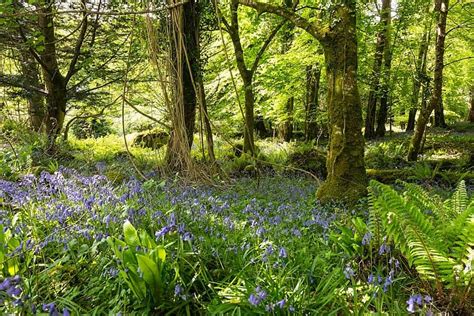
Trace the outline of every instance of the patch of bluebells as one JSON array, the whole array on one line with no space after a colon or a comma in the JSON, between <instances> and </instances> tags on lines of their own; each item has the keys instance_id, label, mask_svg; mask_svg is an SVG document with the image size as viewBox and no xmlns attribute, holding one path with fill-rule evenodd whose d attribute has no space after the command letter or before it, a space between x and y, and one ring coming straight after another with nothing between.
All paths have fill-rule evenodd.
<instances>
[{"instance_id":1,"label":"patch of bluebells","mask_svg":"<svg viewBox=\"0 0 474 316\"><path fill-rule=\"evenodd\" d=\"M431 296L427 295L423 296L420 294L415 294L410 296L406 303L407 303L407 311L411 314L423 309L424 308L428 308L426 315L433 315L433 313L430 306L433 300Z\"/></svg>"},{"instance_id":2,"label":"patch of bluebells","mask_svg":"<svg viewBox=\"0 0 474 316\"><path fill-rule=\"evenodd\" d=\"M0 180L0 195L5 202L17 208L34 209L31 219L46 226L45 236L35 239L31 238L29 230L20 223L11 228L11 219L14 215L11 210L3 210L1 220L6 228L13 229L23 242L17 252L31 251L34 255L47 254L48 249L57 254L57 249L68 250L73 240L90 245L104 241L108 236L116 235L125 219L138 227L148 227L154 231L156 240L161 243L177 236L198 253L207 248L212 255L221 257L230 253L229 261L245 252L253 254L246 259L253 263L265 262L268 268L277 269L284 268L296 249L288 241L314 234L318 236L325 235L336 218L335 214L328 212L314 203L314 182L297 179L264 179L259 187L255 187L255 180L248 178L239 179L235 190L223 190L213 187L201 186L197 187L183 186L167 183L150 194L140 180L131 179L118 186L114 186L102 175L84 176L74 170L60 167L56 173L43 172L38 176L29 175L16 182ZM258 305L265 300L266 294L260 287L248 298L252 305ZM113 278L117 277L117 268L109 266L98 270L102 277ZM184 288L177 287L174 292L177 297L188 297ZM287 303L283 299L272 303L271 308L279 308ZM47 305L48 310L55 310L54 305Z\"/></svg>"},{"instance_id":3,"label":"patch of bluebells","mask_svg":"<svg viewBox=\"0 0 474 316\"><path fill-rule=\"evenodd\" d=\"M16 276L6 278L0 282L0 306L5 303L6 300L11 301L14 306L21 306L23 303L21 296L23 291L20 285L21 281L21 277L18 275L14 275Z\"/></svg>"}]
</instances>

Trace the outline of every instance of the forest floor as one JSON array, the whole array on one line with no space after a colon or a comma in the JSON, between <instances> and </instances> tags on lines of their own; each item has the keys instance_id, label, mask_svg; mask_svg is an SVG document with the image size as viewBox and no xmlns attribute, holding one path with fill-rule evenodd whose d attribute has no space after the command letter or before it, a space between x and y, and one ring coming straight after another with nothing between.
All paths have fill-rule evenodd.
<instances>
[{"instance_id":1,"label":"forest floor","mask_svg":"<svg viewBox=\"0 0 474 316\"><path fill-rule=\"evenodd\" d=\"M186 314L287 314L308 315L364 313L372 312L399 315L414 311L426 313L466 308L470 304L452 307L444 295L436 297L395 245L382 236L370 234L370 203L365 199L351 209L339 204L321 205L315 200L316 181L298 168L320 176L324 163L320 156L321 146L263 140L258 142L260 163L251 162L247 156L231 157L232 148L219 147L216 151L222 167L234 176L231 181L217 181L212 185L186 183L156 176L155 167L160 161L163 150L154 151L143 148L132 148L133 160L150 179L138 180L118 137L110 136L96 140L73 140L64 146L55 159L41 160L41 164L30 165L34 148L17 144L15 156L4 156L0 184L0 240L4 246L0 251L0 267L12 275L0 284L0 311L31 313L35 310L46 312L113 314L153 313ZM425 144L425 153L421 162L408 164L405 160L409 134L398 133L385 139L368 142L366 159L369 176L401 188L398 179L421 184L435 201L449 197L460 180L465 179L467 193L473 194L473 158L474 132L431 130ZM262 172L249 171L248 165L253 163ZM287 171L282 165L294 168Z\"/></svg>"}]
</instances>

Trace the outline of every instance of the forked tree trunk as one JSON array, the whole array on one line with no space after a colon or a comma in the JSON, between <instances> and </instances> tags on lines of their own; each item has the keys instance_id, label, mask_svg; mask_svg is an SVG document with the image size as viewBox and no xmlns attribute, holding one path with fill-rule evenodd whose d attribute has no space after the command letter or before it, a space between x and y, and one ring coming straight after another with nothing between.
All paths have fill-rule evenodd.
<instances>
[{"instance_id":1,"label":"forked tree trunk","mask_svg":"<svg viewBox=\"0 0 474 316\"><path fill-rule=\"evenodd\" d=\"M421 144L430 115L435 108L442 100L443 73L446 30L446 24L448 12L449 0L436 0L435 10L438 12L437 35L435 53L436 54L435 61L435 65L433 81L433 90L429 102L426 107L422 109L417 121L414 135L413 135L409 149L408 158L409 161L416 161L421 149Z\"/></svg>"},{"instance_id":2,"label":"forked tree trunk","mask_svg":"<svg viewBox=\"0 0 474 316\"><path fill-rule=\"evenodd\" d=\"M344 1L344 5L335 7L335 18L339 21L333 29L321 42L324 50L328 89L328 106L330 139L327 160L327 180L318 188L317 196L323 202L331 200L343 200L353 202L366 194L367 179L364 161L364 141L361 131L362 115L357 80L358 61L356 27L356 6L355 1Z\"/></svg>"},{"instance_id":3,"label":"forked tree trunk","mask_svg":"<svg viewBox=\"0 0 474 316\"><path fill-rule=\"evenodd\" d=\"M316 118L319 104L319 91L321 72L319 65L312 66L307 66L306 71L306 94L305 125L305 138L307 141L311 140L316 139L317 135L318 129Z\"/></svg>"}]
</instances>

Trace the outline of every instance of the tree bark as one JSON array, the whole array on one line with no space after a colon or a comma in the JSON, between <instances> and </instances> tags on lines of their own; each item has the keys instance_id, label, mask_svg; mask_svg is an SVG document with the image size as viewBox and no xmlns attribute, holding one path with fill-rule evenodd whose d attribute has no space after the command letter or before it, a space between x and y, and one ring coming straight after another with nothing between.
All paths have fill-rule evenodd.
<instances>
[{"instance_id":1,"label":"tree bark","mask_svg":"<svg viewBox=\"0 0 474 316\"><path fill-rule=\"evenodd\" d=\"M336 18L340 21L326 39L321 42L324 49L328 88L328 105L330 141L327 159L327 169L328 175L326 181L318 188L317 196L321 201L338 200L354 201L366 194L367 179L364 161L364 140L361 133L362 117L360 99L357 82L358 59L357 52L356 22L355 1L345 1L345 5L336 8Z\"/></svg>"},{"instance_id":2,"label":"tree bark","mask_svg":"<svg viewBox=\"0 0 474 316\"><path fill-rule=\"evenodd\" d=\"M46 110L43 95L34 91L30 90L26 90L27 96L28 108L28 112L31 128L36 132L40 132L44 127L45 114ZM25 51L20 51L20 66L21 72L28 86L36 87L38 89L44 89L44 86L41 82L41 76L38 67L37 63L32 60L30 55Z\"/></svg>"},{"instance_id":3,"label":"tree bark","mask_svg":"<svg viewBox=\"0 0 474 316\"><path fill-rule=\"evenodd\" d=\"M377 127L375 133L377 137L385 137L385 124L387 120L388 110L389 110L390 94L391 65L392 59L391 36L391 0L383 0L382 5L381 19L383 22L384 42L383 59L384 59L382 75L382 83L380 87L380 107L377 116Z\"/></svg>"},{"instance_id":4,"label":"tree bark","mask_svg":"<svg viewBox=\"0 0 474 316\"><path fill-rule=\"evenodd\" d=\"M173 6L170 10L170 34L171 54L173 85L173 102L171 110L172 129L168 145L166 157L167 164L170 169L174 171L190 171L191 167L191 148L193 141L196 113L197 96L198 90L196 75L199 71L199 52L198 41L196 37L197 17L197 5L195 0L191 0L181 6ZM170 5L175 5L177 0L167 0Z\"/></svg>"},{"instance_id":5,"label":"tree bark","mask_svg":"<svg viewBox=\"0 0 474 316\"><path fill-rule=\"evenodd\" d=\"M438 13L437 34L435 53L435 66L433 80L433 90L429 102L426 107L422 109L417 121L414 135L413 135L409 149L408 158L409 161L416 161L421 148L421 144L431 113L442 100L443 74L446 28L446 24L448 12L449 0L436 0L435 9Z\"/></svg>"},{"instance_id":6,"label":"tree bark","mask_svg":"<svg viewBox=\"0 0 474 316\"><path fill-rule=\"evenodd\" d=\"M470 123L474 123L474 85L472 85L470 91L470 107L468 116L468 120Z\"/></svg>"},{"instance_id":7,"label":"tree bark","mask_svg":"<svg viewBox=\"0 0 474 316\"><path fill-rule=\"evenodd\" d=\"M60 132L64 123L67 101L66 94L67 94L65 77L61 73L57 59L56 48L56 41L53 15L52 10L53 3L48 0L41 8L41 14L38 15L38 21L41 32L44 37L44 48L40 55L42 63L42 69L45 86L47 93L47 116L45 124L49 142L49 148L53 147L56 139Z\"/></svg>"},{"instance_id":8,"label":"tree bark","mask_svg":"<svg viewBox=\"0 0 474 316\"><path fill-rule=\"evenodd\" d=\"M285 105L285 118L280 128L280 138L287 142L288 142L292 139L293 135L293 121L294 101L294 97L289 97Z\"/></svg>"},{"instance_id":9,"label":"tree bark","mask_svg":"<svg viewBox=\"0 0 474 316\"><path fill-rule=\"evenodd\" d=\"M376 136L375 130L376 110L377 101L381 92L380 81L382 74L382 66L385 55L386 47L388 44L388 35L391 17L391 0L383 0L381 9L379 26L380 30L377 34L377 41L375 50L374 63L372 73L372 81L369 92L366 116L365 125L365 131L364 135L366 139L370 139Z\"/></svg>"},{"instance_id":10,"label":"tree bark","mask_svg":"<svg viewBox=\"0 0 474 316\"><path fill-rule=\"evenodd\" d=\"M316 139L318 130L317 121L316 122L317 111L319 104L319 91L321 72L319 65L312 66L307 66L306 71L306 98L305 121L305 137L306 141Z\"/></svg>"}]
</instances>

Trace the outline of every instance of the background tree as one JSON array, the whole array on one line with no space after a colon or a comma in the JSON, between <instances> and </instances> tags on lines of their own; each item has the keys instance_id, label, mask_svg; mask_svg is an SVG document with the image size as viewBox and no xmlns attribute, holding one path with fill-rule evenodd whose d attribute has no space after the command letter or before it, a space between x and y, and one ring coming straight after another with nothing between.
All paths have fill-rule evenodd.
<instances>
[{"instance_id":1,"label":"background tree","mask_svg":"<svg viewBox=\"0 0 474 316\"><path fill-rule=\"evenodd\" d=\"M449 4L449 0L436 0L435 5L435 11L438 12L437 32L435 52L436 56L435 63L435 67L433 81L433 91L430 100L426 107L422 109L417 121L414 134L411 141L407 160L416 161L421 148L422 139L425 132L427 123L432 112L442 100L443 76L445 46L446 30L446 26Z\"/></svg>"}]
</instances>

